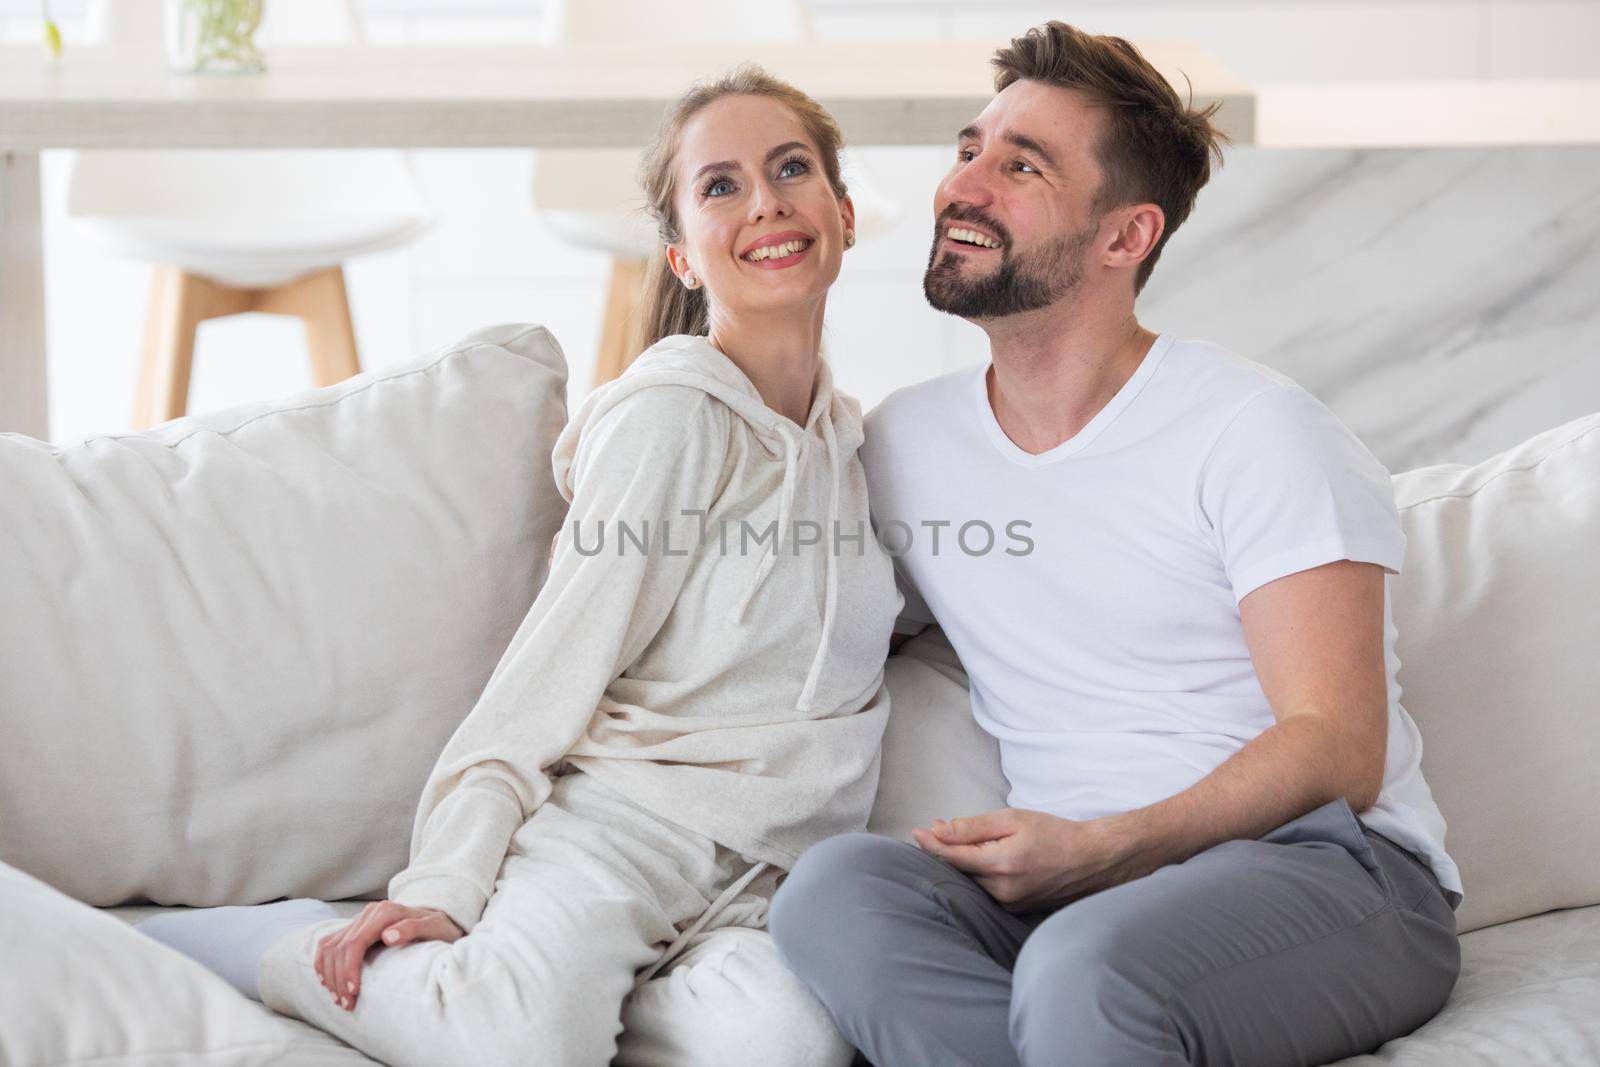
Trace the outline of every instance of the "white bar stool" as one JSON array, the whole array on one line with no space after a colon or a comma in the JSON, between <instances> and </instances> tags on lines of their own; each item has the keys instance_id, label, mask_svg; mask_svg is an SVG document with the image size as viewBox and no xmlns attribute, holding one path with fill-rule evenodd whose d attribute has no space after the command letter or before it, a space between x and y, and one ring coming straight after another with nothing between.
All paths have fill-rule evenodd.
<instances>
[{"instance_id":1,"label":"white bar stool","mask_svg":"<svg viewBox=\"0 0 1600 1067\"><path fill-rule=\"evenodd\" d=\"M149 261L153 267L146 332L132 415L136 429L185 414L198 325L208 319L254 311L297 316L304 320L315 385L332 384L361 370L342 266L350 258L410 241L430 223L430 215L406 155L397 151L94 151L77 152L72 164L66 210L79 229L113 255ZM269 45L274 37L330 43L363 41L359 17L349 0L331 4L305 0L271 0L258 39ZM161 0L96 0L90 11L90 37L104 43L163 49Z\"/></svg>"}]
</instances>

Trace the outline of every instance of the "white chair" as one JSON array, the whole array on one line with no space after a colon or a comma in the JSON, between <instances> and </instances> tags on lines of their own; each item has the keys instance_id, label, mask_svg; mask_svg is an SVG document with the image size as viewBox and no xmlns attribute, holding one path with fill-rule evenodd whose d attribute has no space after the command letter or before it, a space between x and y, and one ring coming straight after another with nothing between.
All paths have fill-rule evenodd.
<instances>
[{"instance_id":1,"label":"white chair","mask_svg":"<svg viewBox=\"0 0 1600 1067\"><path fill-rule=\"evenodd\" d=\"M73 159L66 208L80 230L113 254L152 263L149 313L132 419L136 429L185 414L198 324L207 319L252 311L293 315L304 319L315 385L329 385L361 370L341 264L349 258L409 241L430 223L429 213L406 156L398 151L85 151ZM271 0L257 38L262 42L363 43L362 26L350 1ZM98 42L159 50L164 47L162 0L95 0L89 11L89 38Z\"/></svg>"},{"instance_id":2,"label":"white chair","mask_svg":"<svg viewBox=\"0 0 1600 1067\"><path fill-rule=\"evenodd\" d=\"M636 317L648 262L660 245L654 224L645 209L636 178L640 152L632 149L543 150L534 155L533 205L549 229L574 245L611 254L612 264L594 382L599 385L619 375L639 350ZM803 41L812 37L809 14L802 0L692 0L669 4L653 0L546 0L541 37L546 44L656 44L666 47L682 44ZM857 238L869 238L890 228L898 217L898 208L846 154L841 163L857 214Z\"/></svg>"}]
</instances>

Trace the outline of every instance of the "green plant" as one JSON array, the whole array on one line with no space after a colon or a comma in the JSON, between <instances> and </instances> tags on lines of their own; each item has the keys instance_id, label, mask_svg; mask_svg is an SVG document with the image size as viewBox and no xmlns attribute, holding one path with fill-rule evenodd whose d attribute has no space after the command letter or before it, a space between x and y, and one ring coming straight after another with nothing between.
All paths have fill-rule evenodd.
<instances>
[{"instance_id":1,"label":"green plant","mask_svg":"<svg viewBox=\"0 0 1600 1067\"><path fill-rule=\"evenodd\" d=\"M196 49L195 67L201 69L211 66L228 66L247 68L259 65L260 55L253 41L253 35L259 25L262 14L262 0L185 0L186 13L192 18Z\"/></svg>"}]
</instances>

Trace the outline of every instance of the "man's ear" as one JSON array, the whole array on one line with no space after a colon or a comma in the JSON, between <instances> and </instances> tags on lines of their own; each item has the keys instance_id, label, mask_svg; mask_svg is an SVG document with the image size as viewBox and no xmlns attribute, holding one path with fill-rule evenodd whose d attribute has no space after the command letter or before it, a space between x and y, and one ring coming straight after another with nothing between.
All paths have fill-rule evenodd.
<instances>
[{"instance_id":1,"label":"man's ear","mask_svg":"<svg viewBox=\"0 0 1600 1067\"><path fill-rule=\"evenodd\" d=\"M1164 212L1155 203L1142 203L1120 208L1109 215L1116 227L1113 240L1107 250L1105 264L1110 267L1123 268L1137 266L1154 250L1165 229Z\"/></svg>"}]
</instances>

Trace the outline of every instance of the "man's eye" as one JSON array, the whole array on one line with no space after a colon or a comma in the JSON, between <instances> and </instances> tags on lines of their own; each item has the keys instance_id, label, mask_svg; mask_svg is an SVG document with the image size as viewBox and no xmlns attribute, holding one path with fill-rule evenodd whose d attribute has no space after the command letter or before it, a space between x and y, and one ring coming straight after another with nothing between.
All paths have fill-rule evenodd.
<instances>
[{"instance_id":1,"label":"man's eye","mask_svg":"<svg viewBox=\"0 0 1600 1067\"><path fill-rule=\"evenodd\" d=\"M1029 173L1038 173L1038 171L1029 164L1021 160L1017 160L1014 165L1018 170Z\"/></svg>"},{"instance_id":2,"label":"man's eye","mask_svg":"<svg viewBox=\"0 0 1600 1067\"><path fill-rule=\"evenodd\" d=\"M963 162L970 162L975 154L971 149L963 148L958 150L958 159Z\"/></svg>"}]
</instances>

